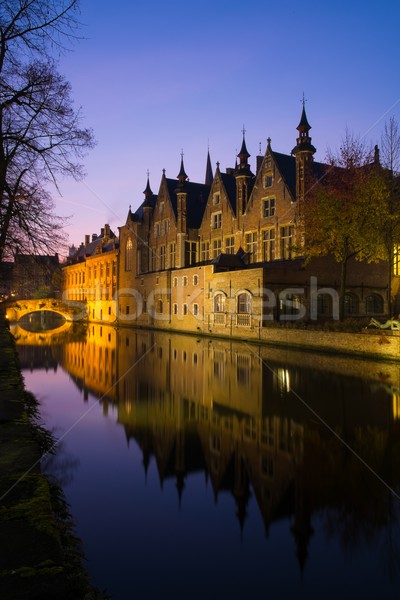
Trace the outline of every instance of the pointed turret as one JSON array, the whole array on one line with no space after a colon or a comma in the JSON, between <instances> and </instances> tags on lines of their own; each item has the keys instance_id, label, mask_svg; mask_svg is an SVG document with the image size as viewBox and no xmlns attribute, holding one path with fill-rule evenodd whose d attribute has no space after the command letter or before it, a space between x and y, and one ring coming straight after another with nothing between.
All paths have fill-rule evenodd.
<instances>
[{"instance_id":1,"label":"pointed turret","mask_svg":"<svg viewBox=\"0 0 400 600\"><path fill-rule=\"evenodd\" d=\"M245 131L243 127L243 137L241 149L237 156L239 163L236 162L235 168L236 188L236 201L238 216L245 213L250 193L251 178L253 177L248 160L250 156L249 152L247 150L245 139Z\"/></svg>"},{"instance_id":2,"label":"pointed turret","mask_svg":"<svg viewBox=\"0 0 400 600\"><path fill-rule=\"evenodd\" d=\"M303 104L301 118L299 124L296 128L299 133L296 142L296 146L292 149L292 154L296 155L301 151L310 153L312 156L316 151L315 147L311 143L311 138L309 134L311 127L308 122L305 109L305 100L303 96Z\"/></svg>"},{"instance_id":3,"label":"pointed turret","mask_svg":"<svg viewBox=\"0 0 400 600\"><path fill-rule=\"evenodd\" d=\"M237 166L237 175L252 175L248 161L249 157L251 156L247 150L245 139L245 131L243 128L243 136L242 145L240 151L237 156L239 159L239 163Z\"/></svg>"},{"instance_id":4,"label":"pointed turret","mask_svg":"<svg viewBox=\"0 0 400 600\"><path fill-rule=\"evenodd\" d=\"M213 179L213 174L211 164L209 149L207 153L206 170L205 181L205 185L211 186Z\"/></svg>"},{"instance_id":5,"label":"pointed turret","mask_svg":"<svg viewBox=\"0 0 400 600\"><path fill-rule=\"evenodd\" d=\"M149 179L149 174L148 172L147 180L147 184L145 189L143 193L145 197L145 202L150 202L151 199L153 195L153 193L150 186Z\"/></svg>"},{"instance_id":6,"label":"pointed turret","mask_svg":"<svg viewBox=\"0 0 400 600\"><path fill-rule=\"evenodd\" d=\"M311 127L308 121L305 108L305 100L303 94L303 101L302 112L299 124L296 128L299 134L296 140L296 146L291 150L296 159L296 200L304 199L305 195L311 184L313 167L313 156L317 149L312 145L309 133Z\"/></svg>"},{"instance_id":7,"label":"pointed turret","mask_svg":"<svg viewBox=\"0 0 400 600\"><path fill-rule=\"evenodd\" d=\"M181 162L180 171L177 177L177 178L179 182L179 186L183 187L188 177L185 171L184 167L183 156L183 151L181 154Z\"/></svg>"}]
</instances>

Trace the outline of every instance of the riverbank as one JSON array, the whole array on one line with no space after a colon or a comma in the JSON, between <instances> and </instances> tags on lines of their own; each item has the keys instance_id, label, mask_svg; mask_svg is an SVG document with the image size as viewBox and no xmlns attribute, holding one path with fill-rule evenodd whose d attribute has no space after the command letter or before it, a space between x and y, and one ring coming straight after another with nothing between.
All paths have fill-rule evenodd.
<instances>
[{"instance_id":1,"label":"riverbank","mask_svg":"<svg viewBox=\"0 0 400 600\"><path fill-rule=\"evenodd\" d=\"M344 330L327 329L312 327L305 324L294 326L290 324L281 325L271 322L271 324L262 328L251 327L230 329L224 326L213 325L213 329L184 330L177 327L172 328L151 326L141 326L136 323L117 322L109 323L89 319L88 326L92 323L122 328L132 328L138 330L152 330L167 333L174 333L199 337L226 339L294 350L300 350L331 355L375 360L394 361L400 361L400 331L385 329L376 329L364 327L354 331L346 331L346 322L338 324L342 326Z\"/></svg>"},{"instance_id":2,"label":"riverbank","mask_svg":"<svg viewBox=\"0 0 400 600\"><path fill-rule=\"evenodd\" d=\"M34 397L25 390L14 343L4 318L0 315L0 584L2 600L29 600L40 599L75 600L99 597L90 587L89 578L82 565L82 553L79 540L73 535L73 525L61 489L42 474L40 467L40 457L53 446L53 438L37 422L37 403Z\"/></svg>"}]
</instances>

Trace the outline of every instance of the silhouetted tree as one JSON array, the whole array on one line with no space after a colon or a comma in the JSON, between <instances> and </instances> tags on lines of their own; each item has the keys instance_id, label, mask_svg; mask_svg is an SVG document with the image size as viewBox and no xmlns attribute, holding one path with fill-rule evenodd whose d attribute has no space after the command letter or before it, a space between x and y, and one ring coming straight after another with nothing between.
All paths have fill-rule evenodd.
<instances>
[{"instance_id":1,"label":"silhouetted tree","mask_svg":"<svg viewBox=\"0 0 400 600\"><path fill-rule=\"evenodd\" d=\"M71 176L78 179L84 175L80 161L86 151L93 146L93 136L91 130L81 127L80 110L73 107L70 85L58 71L53 55L64 50L80 25L77 20L78 0L3 0L0 5L0 262L18 250L25 253L55 253L62 238L64 220L53 214L54 203L48 191L48 184L56 185L59 176Z\"/></svg>"}]
</instances>

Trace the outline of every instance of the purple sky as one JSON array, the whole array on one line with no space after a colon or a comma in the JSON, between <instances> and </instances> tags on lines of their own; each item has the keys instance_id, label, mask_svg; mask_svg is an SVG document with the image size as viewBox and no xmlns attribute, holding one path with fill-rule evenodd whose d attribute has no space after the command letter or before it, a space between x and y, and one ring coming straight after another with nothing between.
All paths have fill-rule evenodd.
<instances>
[{"instance_id":1,"label":"purple sky","mask_svg":"<svg viewBox=\"0 0 400 600\"><path fill-rule=\"evenodd\" d=\"M271 137L273 150L289 154L295 143L303 90L317 160L324 160L327 148L337 149L347 127L373 144L379 143L384 122L394 115L400 123L399 36L400 4L387 0L376 3L354 0L332 2L283 0L276 2L265 0L249 0L245 3L232 0L118 0L81 0L84 40L76 44L76 50L61 58L60 70L71 82L76 105L82 105L85 125L94 128L98 146L85 159L87 177L83 182L61 181L62 198L56 197L57 214L73 216L67 229L71 243L80 244L86 234L97 232L107 222L116 230L125 220L130 203L135 210L142 203L148 169L152 191L157 194L163 167L168 177L175 178L179 172L180 154L183 148L186 173L192 181L204 181L207 148L209 144L212 166L219 160L223 169L233 165L241 144L243 125L253 168L260 143L264 155L267 136Z\"/></svg>"}]
</instances>

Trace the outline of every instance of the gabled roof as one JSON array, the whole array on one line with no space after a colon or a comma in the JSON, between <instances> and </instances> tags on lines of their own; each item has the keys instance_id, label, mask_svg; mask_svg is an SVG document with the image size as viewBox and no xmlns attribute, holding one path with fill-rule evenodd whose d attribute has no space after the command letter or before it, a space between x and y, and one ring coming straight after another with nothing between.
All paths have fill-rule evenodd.
<instances>
[{"instance_id":1,"label":"gabled roof","mask_svg":"<svg viewBox=\"0 0 400 600\"><path fill-rule=\"evenodd\" d=\"M234 176L230 174L224 173L220 173L221 179L225 189L227 196L232 208L234 214L236 215L236 180Z\"/></svg>"},{"instance_id":2,"label":"gabled roof","mask_svg":"<svg viewBox=\"0 0 400 600\"><path fill-rule=\"evenodd\" d=\"M294 199L296 198L296 165L295 158L289 155L282 154L274 151L271 151L272 156L279 171L282 177Z\"/></svg>"},{"instance_id":3,"label":"gabled roof","mask_svg":"<svg viewBox=\"0 0 400 600\"><path fill-rule=\"evenodd\" d=\"M143 217L143 208L144 206L152 208L154 208L156 203L157 197L157 195L153 194L150 197L146 198L133 214L131 212L131 220L134 221L141 221Z\"/></svg>"},{"instance_id":4,"label":"gabled roof","mask_svg":"<svg viewBox=\"0 0 400 600\"><path fill-rule=\"evenodd\" d=\"M186 209L187 213L187 228L200 228L201 223L206 205L210 192L210 186L204 184L187 181L185 181L183 190L187 195L187 205ZM179 183L176 179L172 179L166 178L167 187L172 206L174 211L175 217L177 217L177 197L176 193Z\"/></svg>"}]
</instances>

